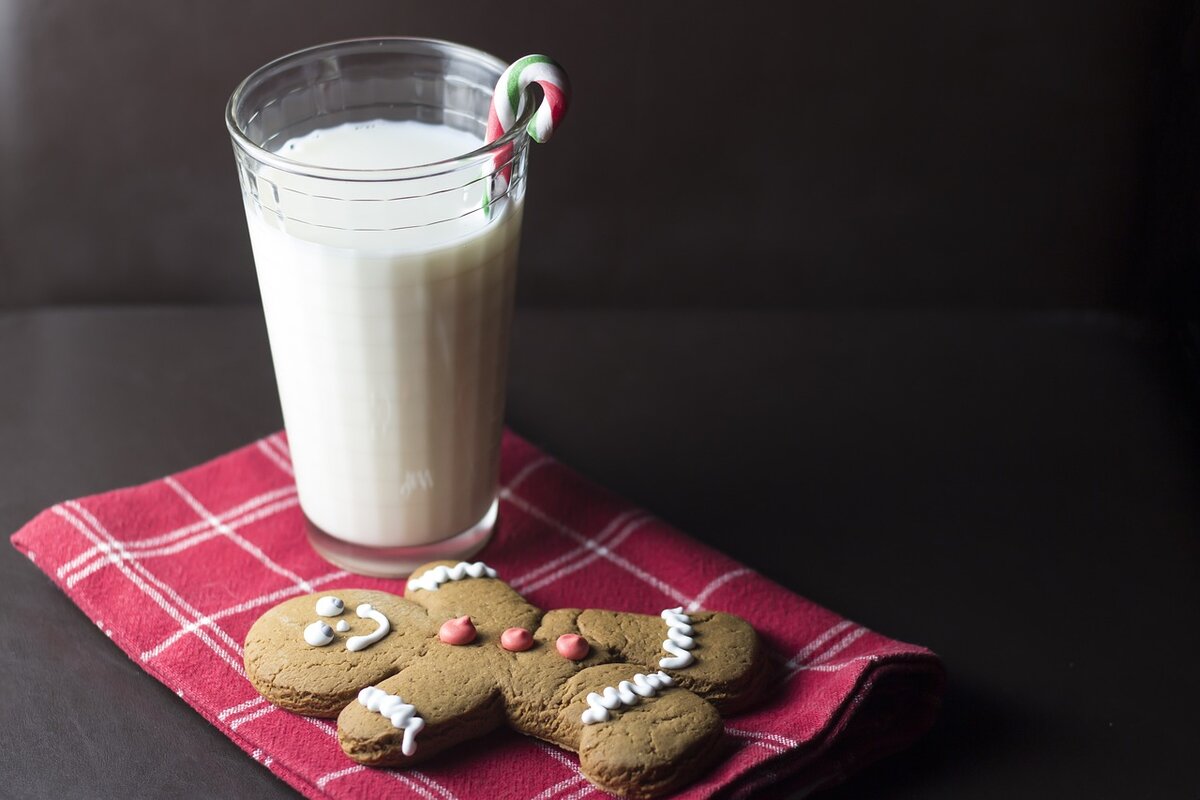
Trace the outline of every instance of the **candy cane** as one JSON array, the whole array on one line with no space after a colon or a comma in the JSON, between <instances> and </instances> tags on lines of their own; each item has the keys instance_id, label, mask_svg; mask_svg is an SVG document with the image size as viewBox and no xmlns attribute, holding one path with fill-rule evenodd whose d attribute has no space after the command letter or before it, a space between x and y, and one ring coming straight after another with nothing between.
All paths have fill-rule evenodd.
<instances>
[{"instance_id":1,"label":"candy cane","mask_svg":"<svg viewBox=\"0 0 1200 800\"><path fill-rule=\"evenodd\" d=\"M529 55L515 61L500 76L493 95L485 137L485 144L498 139L513 126L524 107L526 91L531 84L537 83L543 90L544 98L534 117L527 126L527 132L538 144L547 142L567 112L570 96L570 86L565 71L552 59L543 55Z\"/></svg>"},{"instance_id":2,"label":"candy cane","mask_svg":"<svg viewBox=\"0 0 1200 800\"><path fill-rule=\"evenodd\" d=\"M523 111L528 87L535 82L543 89L543 100L526 128L528 135L539 144L548 141L566 113L570 98L570 84L565 72L551 57L534 54L518 59L503 72L496 85L490 107L485 136L485 145L497 140L510 130ZM511 174L512 147L508 144L495 154L494 163L500 169L495 179L495 195L503 194L507 189ZM485 197L485 210L489 205L489 200Z\"/></svg>"}]
</instances>

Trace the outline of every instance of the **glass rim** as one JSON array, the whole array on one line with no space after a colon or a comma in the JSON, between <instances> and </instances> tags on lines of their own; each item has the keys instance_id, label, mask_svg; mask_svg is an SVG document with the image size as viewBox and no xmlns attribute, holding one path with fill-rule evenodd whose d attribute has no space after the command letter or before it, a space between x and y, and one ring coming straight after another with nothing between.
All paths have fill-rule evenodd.
<instances>
[{"instance_id":1,"label":"glass rim","mask_svg":"<svg viewBox=\"0 0 1200 800\"><path fill-rule=\"evenodd\" d=\"M235 107L249 89L269 72L287 63L311 56L319 52L371 44L380 45L407 43L429 44L455 51L456 55L472 58L496 69L498 76L509 66L488 52L446 40L421 37L389 36L347 39L324 43L300 49L276 58L254 70L241 81L229 97L225 110L226 126L237 148L256 161L284 172L300 176L341 181L374 182L406 180L432 177L451 173L485 160L526 134L526 128L538 109L528 89L522 99L523 109L511 128L497 139L467 153L446 159L411 166L370 169L351 169L319 166L287 158L265 148L250 139L235 120Z\"/></svg>"}]
</instances>

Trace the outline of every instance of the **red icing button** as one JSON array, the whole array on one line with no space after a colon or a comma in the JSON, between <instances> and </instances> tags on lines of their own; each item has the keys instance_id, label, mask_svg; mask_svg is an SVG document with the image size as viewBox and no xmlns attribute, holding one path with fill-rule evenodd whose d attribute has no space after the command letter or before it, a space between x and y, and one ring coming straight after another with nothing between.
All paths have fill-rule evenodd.
<instances>
[{"instance_id":1,"label":"red icing button","mask_svg":"<svg viewBox=\"0 0 1200 800\"><path fill-rule=\"evenodd\" d=\"M527 629L519 627L512 627L505 630L502 634L500 639L501 645L505 650L516 652L526 651L532 647L533 643L533 638L531 633Z\"/></svg>"},{"instance_id":2,"label":"red icing button","mask_svg":"<svg viewBox=\"0 0 1200 800\"><path fill-rule=\"evenodd\" d=\"M578 661L584 659L590 653L590 646L588 642L584 637L574 634L563 634L556 640L556 648L561 656L569 660Z\"/></svg>"},{"instance_id":3,"label":"red icing button","mask_svg":"<svg viewBox=\"0 0 1200 800\"><path fill-rule=\"evenodd\" d=\"M441 625L439 632L439 639L446 644L455 645L466 645L473 641L477 634L476 629L469 616L464 616L448 620Z\"/></svg>"}]
</instances>

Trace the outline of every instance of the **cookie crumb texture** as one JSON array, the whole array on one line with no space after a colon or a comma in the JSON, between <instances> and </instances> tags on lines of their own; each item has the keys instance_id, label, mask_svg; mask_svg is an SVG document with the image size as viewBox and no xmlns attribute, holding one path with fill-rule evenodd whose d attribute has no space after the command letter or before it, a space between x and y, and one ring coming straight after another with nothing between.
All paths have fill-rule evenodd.
<instances>
[{"instance_id":1,"label":"cookie crumb texture","mask_svg":"<svg viewBox=\"0 0 1200 800\"><path fill-rule=\"evenodd\" d=\"M403 597L381 592L347 589L293 598L269 610L250 628L245 644L245 665L250 682L270 702L297 713L338 719L338 738L345 755L364 766L415 766L462 743L506 726L577 752L583 774L600 788L624 797L649 798L675 791L706 772L721 755L722 715L740 712L758 700L770 678L768 662L754 629L739 617L718 612L696 612L689 615L695 633L694 662L681 669L662 669L667 626L662 617L600 610L558 609L542 613L501 580L475 568L430 590L419 584L421 575L440 566L453 570L455 562L432 562L415 571ZM467 616L477 632L470 643L451 646L438 637L444 623ZM584 658L572 660L559 653L560 636L582 636L589 648ZM331 624L335 633L326 645L309 644L304 629L319 619ZM526 650L506 649L500 639L512 627L532 632L532 645ZM358 699L367 686L399 698L374 711ZM371 636L381 629L380 613L388 623L386 635L355 653L346 648L350 638ZM317 614L316 601L331 595L341 600L343 612L335 618Z\"/></svg>"}]
</instances>

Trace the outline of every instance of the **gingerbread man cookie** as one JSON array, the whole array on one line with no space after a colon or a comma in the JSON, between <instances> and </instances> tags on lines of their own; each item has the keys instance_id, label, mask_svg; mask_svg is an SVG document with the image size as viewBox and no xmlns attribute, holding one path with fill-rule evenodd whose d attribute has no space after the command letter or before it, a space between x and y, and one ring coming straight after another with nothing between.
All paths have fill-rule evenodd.
<instances>
[{"instance_id":1,"label":"gingerbread man cookie","mask_svg":"<svg viewBox=\"0 0 1200 800\"><path fill-rule=\"evenodd\" d=\"M433 562L414 571L403 598L383 592L346 589L294 598L268 611L250 628L245 645L245 670L256 689L277 706L303 714L338 718L338 737L345 755L364 765L402 767L415 764L504 725L578 753L583 774L600 788L627 797L652 797L677 789L706 770L718 756L723 714L735 713L756 701L769 675L768 663L754 629L742 619L729 614L668 609L655 616L599 610L560 609L544 612L533 606L482 563Z\"/></svg>"}]
</instances>

